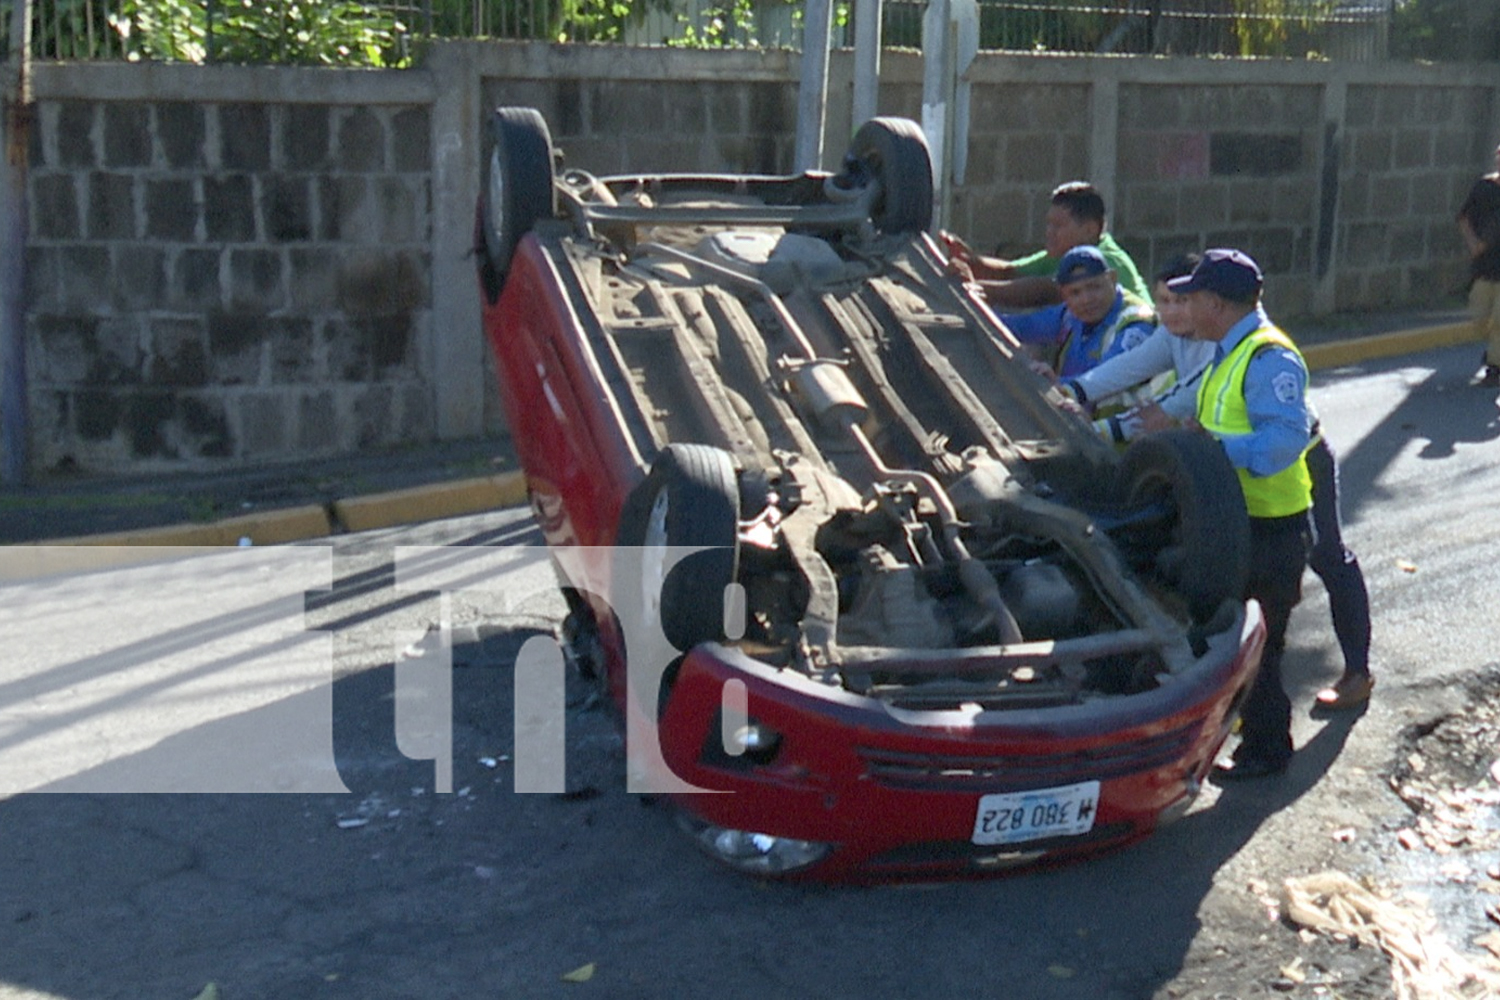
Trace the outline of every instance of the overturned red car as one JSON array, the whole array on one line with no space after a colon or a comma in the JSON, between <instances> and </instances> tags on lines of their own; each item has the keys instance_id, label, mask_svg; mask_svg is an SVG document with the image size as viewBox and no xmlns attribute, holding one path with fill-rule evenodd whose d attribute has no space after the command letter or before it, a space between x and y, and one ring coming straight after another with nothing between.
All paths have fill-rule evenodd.
<instances>
[{"instance_id":1,"label":"overturned red car","mask_svg":"<svg viewBox=\"0 0 1500 1000\"><path fill-rule=\"evenodd\" d=\"M913 121L877 117L858 129L839 171L779 176L657 173L602 177L562 165L545 120L535 109L501 107L491 115L475 231L484 329L497 363L503 404L570 611L563 635L577 665L600 683L625 720L642 718L676 784L668 797L695 843L727 865L762 876L860 880L965 877L1083 856L1137 841L1190 807L1256 673L1264 631L1257 605L1241 601L1250 545L1242 496L1222 450L1208 436L1182 431L1147 437L1121 454L1068 411L980 297L952 276L929 234L934 187L926 142ZM625 654L632 632L665 637L646 691Z\"/></svg>"}]
</instances>

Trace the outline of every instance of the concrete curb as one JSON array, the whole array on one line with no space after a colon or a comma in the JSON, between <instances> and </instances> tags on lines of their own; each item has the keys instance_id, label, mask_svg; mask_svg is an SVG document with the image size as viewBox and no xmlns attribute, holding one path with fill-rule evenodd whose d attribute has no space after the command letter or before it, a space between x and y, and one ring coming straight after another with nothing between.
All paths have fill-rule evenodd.
<instances>
[{"instance_id":1,"label":"concrete curb","mask_svg":"<svg viewBox=\"0 0 1500 1000\"><path fill-rule=\"evenodd\" d=\"M328 510L320 505L305 505L238 516L207 523L190 523L50 540L31 544L43 545L132 547L139 546L237 546L243 538L256 545L269 545L326 536L332 532Z\"/></svg>"},{"instance_id":2,"label":"concrete curb","mask_svg":"<svg viewBox=\"0 0 1500 1000\"><path fill-rule=\"evenodd\" d=\"M434 484L378 494L336 500L326 506L311 505L244 515L206 524L188 524L53 540L33 544L67 546L163 547L170 546L234 546L247 537L253 545L271 545L323 537L337 532L374 530L515 506L526 501L526 484L523 472L508 473ZM1303 349L1304 358L1313 371L1476 341L1469 323L1463 322L1391 332L1356 339L1309 345Z\"/></svg>"},{"instance_id":3,"label":"concrete curb","mask_svg":"<svg viewBox=\"0 0 1500 1000\"><path fill-rule=\"evenodd\" d=\"M1356 339L1309 345L1301 350L1309 368L1316 370L1339 367L1371 360L1414 353L1471 342L1477 343L1471 326L1467 321L1386 333Z\"/></svg>"},{"instance_id":4,"label":"concrete curb","mask_svg":"<svg viewBox=\"0 0 1500 1000\"><path fill-rule=\"evenodd\" d=\"M490 476L447 482L334 501L327 505L308 505L248 514L202 524L193 523L42 541L32 545L109 547L235 547L245 538L253 545L274 545L329 536L337 531L367 531L515 506L525 501L526 485L523 473L511 472Z\"/></svg>"},{"instance_id":5,"label":"concrete curb","mask_svg":"<svg viewBox=\"0 0 1500 1000\"><path fill-rule=\"evenodd\" d=\"M524 474L514 472L459 481L455 481L336 501L331 506L336 522L345 530L354 532L477 513L516 505L524 501L526 494Z\"/></svg>"}]
</instances>

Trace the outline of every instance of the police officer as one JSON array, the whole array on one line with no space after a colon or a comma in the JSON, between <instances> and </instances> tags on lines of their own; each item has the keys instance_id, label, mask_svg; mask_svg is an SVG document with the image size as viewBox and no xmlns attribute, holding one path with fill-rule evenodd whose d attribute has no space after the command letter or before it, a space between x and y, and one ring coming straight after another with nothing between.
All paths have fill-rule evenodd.
<instances>
[{"instance_id":1,"label":"police officer","mask_svg":"<svg viewBox=\"0 0 1500 1000\"><path fill-rule=\"evenodd\" d=\"M1215 356L1218 344L1194 338L1185 296L1178 296L1166 286L1172 279L1190 274L1201 258L1195 252L1172 258L1153 278L1153 299L1162 324L1145 342L1060 385L1063 391L1081 403L1106 399L1145 382L1150 389L1163 372L1176 377L1171 386L1138 407L1094 421L1097 430L1108 439L1118 443L1195 418L1198 381ZM1313 413L1313 441L1305 456L1312 482L1314 541L1308 564L1326 588L1335 633L1344 659L1344 670L1337 682L1317 692L1314 711L1325 712L1356 708L1368 701L1376 682L1370 670L1371 622L1367 584L1357 557L1343 541L1340 516L1337 460Z\"/></svg>"},{"instance_id":2,"label":"police officer","mask_svg":"<svg viewBox=\"0 0 1500 1000\"><path fill-rule=\"evenodd\" d=\"M1001 320L1021 342L1035 346L1058 376L1073 377L1144 342L1155 328L1155 315L1151 306L1120 285L1118 275L1099 248L1087 245L1072 248L1063 255L1053 279L1063 303L1028 313L1001 315Z\"/></svg>"},{"instance_id":3,"label":"police officer","mask_svg":"<svg viewBox=\"0 0 1500 1000\"><path fill-rule=\"evenodd\" d=\"M1311 480L1305 457L1311 440L1312 418L1306 401L1307 367L1291 339L1271 322L1259 303L1263 280L1259 267L1248 255L1233 249L1209 249L1190 275L1169 281L1169 290L1187 296L1195 336L1217 343L1214 359L1198 385L1196 423L1220 440L1239 477L1251 523L1251 568L1245 597L1257 599L1265 615L1267 634L1260 670L1242 710L1242 741L1230 759L1215 766L1215 780L1228 781L1262 777L1285 772L1293 752L1290 730L1291 702L1283 687L1280 666L1290 612L1301 598L1301 583L1311 543Z\"/></svg>"}]
</instances>

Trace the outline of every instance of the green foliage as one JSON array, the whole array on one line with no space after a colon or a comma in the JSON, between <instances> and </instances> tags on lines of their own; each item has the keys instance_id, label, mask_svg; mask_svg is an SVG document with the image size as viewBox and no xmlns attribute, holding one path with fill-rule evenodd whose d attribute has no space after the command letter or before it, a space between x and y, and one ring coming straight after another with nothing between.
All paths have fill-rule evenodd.
<instances>
[{"instance_id":1,"label":"green foliage","mask_svg":"<svg viewBox=\"0 0 1500 1000\"><path fill-rule=\"evenodd\" d=\"M1500 5L1491 0L1398 0L1393 16L1391 36L1391 55L1398 58L1440 61L1492 61L1500 59Z\"/></svg>"},{"instance_id":2,"label":"green foliage","mask_svg":"<svg viewBox=\"0 0 1500 1000\"><path fill-rule=\"evenodd\" d=\"M564 5L563 20L572 26L571 32L561 31L554 36L560 41L576 38L591 41L619 41L626 25L633 19L640 20L649 5L644 3L634 7L625 0L570 0Z\"/></svg>"},{"instance_id":3,"label":"green foliage","mask_svg":"<svg viewBox=\"0 0 1500 1000\"><path fill-rule=\"evenodd\" d=\"M412 30L440 38L463 37L534 39L560 42L579 41L606 42L619 40L630 23L642 20L651 9L671 10L671 0L520 0L432 0L430 27L424 14L419 14Z\"/></svg>"},{"instance_id":4,"label":"green foliage","mask_svg":"<svg viewBox=\"0 0 1500 1000\"><path fill-rule=\"evenodd\" d=\"M1304 35L1333 13L1336 6L1335 0L1236 0L1233 33L1241 56L1277 56L1289 54L1293 48L1290 43L1300 35Z\"/></svg>"},{"instance_id":5,"label":"green foliage","mask_svg":"<svg viewBox=\"0 0 1500 1000\"><path fill-rule=\"evenodd\" d=\"M402 42L407 29L389 10L349 0L232 0L211 4L197 0L127 0L109 20L121 40L125 57L131 60L155 60L391 67L406 63Z\"/></svg>"},{"instance_id":6,"label":"green foliage","mask_svg":"<svg viewBox=\"0 0 1500 1000\"><path fill-rule=\"evenodd\" d=\"M703 9L697 19L678 13L677 20L682 33L678 38L667 41L670 46L697 48L745 47L754 36L755 18L750 0L728 0L728 2L713 5Z\"/></svg>"},{"instance_id":7,"label":"green foliage","mask_svg":"<svg viewBox=\"0 0 1500 1000\"><path fill-rule=\"evenodd\" d=\"M669 46L691 48L727 48L758 47L763 44L758 15L759 9L779 3L792 7L792 25L799 38L802 30L805 8L801 0L724 0L699 9L695 18L678 12L676 18L680 33L678 37L666 41ZM835 3L833 9L834 25L843 26L849 19L849 4Z\"/></svg>"},{"instance_id":8,"label":"green foliage","mask_svg":"<svg viewBox=\"0 0 1500 1000\"><path fill-rule=\"evenodd\" d=\"M34 0L34 51L43 58L161 60L397 67L409 64L412 37L534 39L558 42L619 42L652 12L666 12L678 27L667 45L702 48L754 47L763 44L797 43L802 27L803 0L398 0L364 3L349 0ZM1158 52L1296 57L1325 49L1334 30L1326 20L1345 12L1338 0L980 0L980 47L989 50L1075 52ZM1393 59L1500 60L1500 0L1394 0L1389 35ZM924 0L885 0L883 42L888 47L919 47ZM836 27L848 28L853 0L833 0ZM0 0L0 25L10 5ZM790 19L793 36L781 35Z\"/></svg>"}]
</instances>

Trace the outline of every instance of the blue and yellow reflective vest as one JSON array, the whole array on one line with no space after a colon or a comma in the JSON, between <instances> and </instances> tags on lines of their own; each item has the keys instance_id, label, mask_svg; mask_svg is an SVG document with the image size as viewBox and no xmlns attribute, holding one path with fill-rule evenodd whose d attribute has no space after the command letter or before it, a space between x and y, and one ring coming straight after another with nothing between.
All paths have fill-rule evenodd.
<instances>
[{"instance_id":1,"label":"blue and yellow reflective vest","mask_svg":"<svg viewBox=\"0 0 1500 1000\"><path fill-rule=\"evenodd\" d=\"M1263 325L1248 335L1224 358L1206 372L1199 387L1197 399L1197 419L1202 426L1216 436L1248 434L1253 431L1244 394L1245 373L1252 359L1263 348L1272 345L1290 350L1302 361L1300 353L1287 335L1272 325ZM1244 469L1236 469L1250 516L1256 518L1275 518L1294 515L1311 506L1311 480L1304 450L1295 461L1284 469L1269 476L1255 476Z\"/></svg>"}]
</instances>

